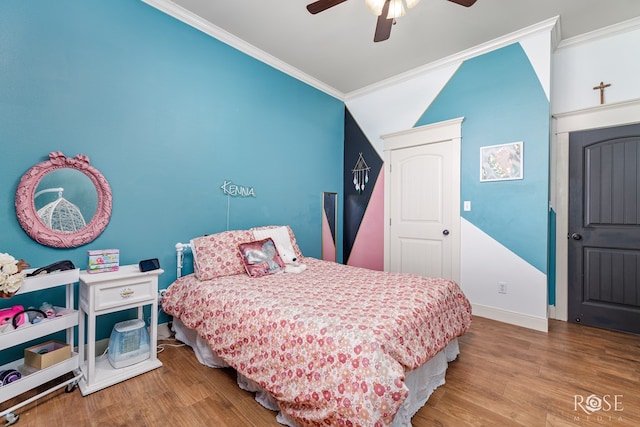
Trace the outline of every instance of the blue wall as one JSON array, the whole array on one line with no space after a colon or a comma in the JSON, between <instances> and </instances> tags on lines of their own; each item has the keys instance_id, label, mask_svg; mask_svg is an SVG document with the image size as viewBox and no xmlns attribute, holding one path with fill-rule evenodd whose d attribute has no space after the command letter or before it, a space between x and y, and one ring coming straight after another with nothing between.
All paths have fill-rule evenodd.
<instances>
[{"instance_id":1,"label":"blue wall","mask_svg":"<svg viewBox=\"0 0 640 427\"><path fill-rule=\"evenodd\" d=\"M232 229L269 224L291 224L304 255L321 257L321 192L341 192L342 182L344 103L270 67L138 1L124 0L14 0L0 2L0 139L3 154L0 175L0 249L39 267L60 259L70 259L80 267L85 267L87 249L120 248L121 264L132 264L146 258L157 257L166 272L160 278L160 288L166 288L175 278L174 244L202 234ZM14 197L19 178L34 164L46 160L50 151L60 151L71 157L83 152L109 181L113 194L112 220L99 238L83 247L67 250L48 248L32 241L21 228L15 216ZM256 198L227 198L220 188L224 180L254 188ZM45 297L53 303L62 304L61 292L28 298L19 296L0 303L0 308L14 304L39 305ZM101 326L101 337L107 337L114 319Z\"/></svg>"},{"instance_id":2,"label":"blue wall","mask_svg":"<svg viewBox=\"0 0 640 427\"><path fill-rule=\"evenodd\" d=\"M416 124L417 126L465 116L462 129L461 176L461 201L472 200L472 210L468 212L460 211L463 217L542 272L547 274L549 177L549 103L532 66L520 44L516 43L464 62L443 89ZM524 141L524 180L480 182L480 147L515 142Z\"/></svg>"}]
</instances>

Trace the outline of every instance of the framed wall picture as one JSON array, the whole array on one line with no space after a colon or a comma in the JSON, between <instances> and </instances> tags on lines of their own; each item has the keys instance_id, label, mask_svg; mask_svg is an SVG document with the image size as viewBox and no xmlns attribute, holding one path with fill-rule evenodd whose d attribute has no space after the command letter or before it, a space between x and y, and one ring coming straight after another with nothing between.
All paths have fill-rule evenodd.
<instances>
[{"instance_id":1,"label":"framed wall picture","mask_svg":"<svg viewBox=\"0 0 640 427\"><path fill-rule=\"evenodd\" d=\"M511 143L480 147L480 182L511 180L523 179L523 141Z\"/></svg>"}]
</instances>

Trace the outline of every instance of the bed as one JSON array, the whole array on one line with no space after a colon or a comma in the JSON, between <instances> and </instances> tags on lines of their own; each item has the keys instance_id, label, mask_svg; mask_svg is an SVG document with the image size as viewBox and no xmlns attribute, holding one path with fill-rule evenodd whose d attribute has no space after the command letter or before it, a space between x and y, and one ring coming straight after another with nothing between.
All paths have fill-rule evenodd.
<instances>
[{"instance_id":1,"label":"bed","mask_svg":"<svg viewBox=\"0 0 640 427\"><path fill-rule=\"evenodd\" d=\"M256 394L258 402L277 412L277 421L288 426L352 425L357 426L411 426L411 418L426 401L434 389L443 384L447 365L459 355L457 338L467 331L471 323L471 305L458 285L451 280L369 270L302 256L290 226L271 226L245 230L230 231L193 239L189 245L193 254L194 273L181 276L181 252L187 245L179 244L178 279L167 288L162 304L163 310L173 317L177 338L191 346L200 362L213 367L233 367L237 372L239 386ZM271 264L260 274L251 275L244 244L263 245L270 240L288 262L307 267L298 273L281 272L287 268L285 261Z\"/></svg>"}]
</instances>

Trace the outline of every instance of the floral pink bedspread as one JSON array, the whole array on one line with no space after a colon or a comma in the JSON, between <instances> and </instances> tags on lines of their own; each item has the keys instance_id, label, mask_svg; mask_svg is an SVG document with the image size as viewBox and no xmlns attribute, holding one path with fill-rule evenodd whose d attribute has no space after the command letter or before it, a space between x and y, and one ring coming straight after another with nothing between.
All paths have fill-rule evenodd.
<instances>
[{"instance_id":1,"label":"floral pink bedspread","mask_svg":"<svg viewBox=\"0 0 640 427\"><path fill-rule=\"evenodd\" d=\"M471 323L471 306L458 285L454 281L373 271L304 257L307 270L299 274L287 273L254 278L244 274L200 281L191 275L180 278L169 287L163 302L163 309L200 334L217 354L238 371L270 392L284 413L302 425L388 426L409 392L404 383L404 372L418 367L445 347L449 341L467 331Z\"/></svg>"}]
</instances>

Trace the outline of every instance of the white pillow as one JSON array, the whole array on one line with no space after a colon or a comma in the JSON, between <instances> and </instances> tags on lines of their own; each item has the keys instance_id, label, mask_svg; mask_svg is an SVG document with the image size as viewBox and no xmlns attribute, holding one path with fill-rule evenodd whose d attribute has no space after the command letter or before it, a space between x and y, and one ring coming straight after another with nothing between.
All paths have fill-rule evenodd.
<instances>
[{"instance_id":1,"label":"white pillow","mask_svg":"<svg viewBox=\"0 0 640 427\"><path fill-rule=\"evenodd\" d=\"M289 232L287 226L281 226L279 227L258 229L252 231L256 240L260 240L268 238L272 239L282 259L286 264L290 264L294 262L294 259L288 259L295 256L294 246L291 242Z\"/></svg>"}]
</instances>

